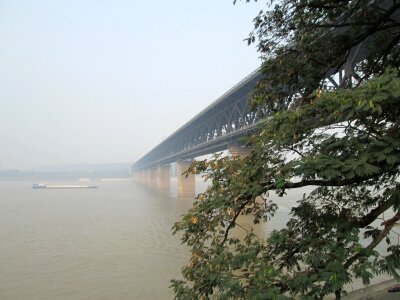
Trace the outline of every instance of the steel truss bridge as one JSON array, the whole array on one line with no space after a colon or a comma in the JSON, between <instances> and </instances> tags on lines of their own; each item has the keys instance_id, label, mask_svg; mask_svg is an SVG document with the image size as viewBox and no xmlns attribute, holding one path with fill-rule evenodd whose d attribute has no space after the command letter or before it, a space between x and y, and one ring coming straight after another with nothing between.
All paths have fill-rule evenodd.
<instances>
[{"instance_id":1,"label":"steel truss bridge","mask_svg":"<svg viewBox=\"0 0 400 300\"><path fill-rule=\"evenodd\" d=\"M228 149L228 146L237 144L241 137L248 135L256 129L258 124L268 118L269 112L264 110L256 112L250 110L249 105L251 93L262 76L260 71L256 70L241 81L216 100L136 162L131 166L132 171L136 171L157 166L161 164L168 164L179 160L192 159L196 157ZM350 78L355 81L360 79L354 71L355 65L366 58L368 54L368 39L362 43L352 48L345 63L338 69L336 68L329 70L325 76L325 81L333 88L341 87ZM390 6L391 0L378 0L382 8ZM391 18L397 22L400 20L400 9L397 9ZM400 34L400 31L394 34Z\"/></svg>"}]
</instances>

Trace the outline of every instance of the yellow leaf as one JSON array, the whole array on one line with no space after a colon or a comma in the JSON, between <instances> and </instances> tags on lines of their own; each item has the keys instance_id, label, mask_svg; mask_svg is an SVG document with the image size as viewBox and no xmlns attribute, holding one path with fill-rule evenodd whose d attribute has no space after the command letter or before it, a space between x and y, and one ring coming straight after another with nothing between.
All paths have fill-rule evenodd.
<instances>
[{"instance_id":1,"label":"yellow leaf","mask_svg":"<svg viewBox=\"0 0 400 300\"><path fill-rule=\"evenodd\" d=\"M374 109L374 104L373 100L370 100L369 104L371 109Z\"/></svg>"}]
</instances>

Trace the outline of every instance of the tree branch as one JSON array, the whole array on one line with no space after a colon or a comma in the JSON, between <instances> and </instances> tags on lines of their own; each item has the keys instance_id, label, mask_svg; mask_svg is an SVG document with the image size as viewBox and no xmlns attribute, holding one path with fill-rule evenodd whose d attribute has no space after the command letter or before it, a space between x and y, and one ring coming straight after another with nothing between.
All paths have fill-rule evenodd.
<instances>
[{"instance_id":1,"label":"tree branch","mask_svg":"<svg viewBox=\"0 0 400 300\"><path fill-rule=\"evenodd\" d=\"M377 207L373 209L370 213L366 215L362 218L358 220L357 221L355 225L359 227L359 228L363 228L369 225L374 221L376 220L376 218L388 209L395 203L396 199L397 198L393 195L385 202L384 202ZM397 186L395 190L399 192L398 186Z\"/></svg>"},{"instance_id":2,"label":"tree branch","mask_svg":"<svg viewBox=\"0 0 400 300\"><path fill-rule=\"evenodd\" d=\"M224 237L221 243L222 246L227 240L230 230L235 226L236 222L236 220L244 208L248 205L252 198L253 197L248 197L239 207L235 214L235 215L229 224L226 230L225 231Z\"/></svg>"},{"instance_id":3,"label":"tree branch","mask_svg":"<svg viewBox=\"0 0 400 300\"><path fill-rule=\"evenodd\" d=\"M398 211L395 215L395 216L388 220L380 224L385 226L385 227L378 236L371 241L371 242L365 249L371 250L375 248L389 233L397 221L400 220L400 211ZM348 268L362 255L360 252L351 257L344 263L343 267L347 269Z\"/></svg>"}]
</instances>

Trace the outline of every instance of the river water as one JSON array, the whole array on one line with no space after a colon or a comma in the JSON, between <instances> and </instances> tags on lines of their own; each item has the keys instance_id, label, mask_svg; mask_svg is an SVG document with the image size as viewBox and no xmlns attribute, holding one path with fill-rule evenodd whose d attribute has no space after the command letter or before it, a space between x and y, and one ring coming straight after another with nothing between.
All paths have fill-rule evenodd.
<instances>
[{"instance_id":1,"label":"river water","mask_svg":"<svg viewBox=\"0 0 400 300\"><path fill-rule=\"evenodd\" d=\"M180 244L179 237L171 235L171 226L191 205L191 199L178 198L170 194L161 194L130 182L99 183L99 189L32 189L32 182L0 182L0 299L154 299L172 299L172 294L168 288L170 279L179 276L180 268L187 260L187 249Z\"/></svg>"},{"instance_id":2,"label":"river water","mask_svg":"<svg viewBox=\"0 0 400 300\"><path fill-rule=\"evenodd\" d=\"M87 300L110 299L173 299L173 294L169 287L171 278L180 278L180 269L189 259L188 249L180 244L179 236L171 235L171 227L192 205L192 198L180 198L176 196L176 183L172 182L172 190L168 193L160 193L132 182L90 182L90 184L99 185L99 189L32 189L32 182L25 181L11 182L0 182L0 300L49 299L83 299ZM256 229L259 235L265 235L274 228L282 227L286 222L290 208L301 195L293 194L285 200L279 202L279 211L273 221ZM197 182L198 191L204 189L204 184ZM57 184L76 184L76 182L57 182Z\"/></svg>"}]
</instances>

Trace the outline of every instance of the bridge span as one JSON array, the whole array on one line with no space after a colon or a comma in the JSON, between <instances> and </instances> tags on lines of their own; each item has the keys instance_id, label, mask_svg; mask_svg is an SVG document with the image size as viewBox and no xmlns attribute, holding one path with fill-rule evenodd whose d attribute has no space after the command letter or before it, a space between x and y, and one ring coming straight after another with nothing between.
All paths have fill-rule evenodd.
<instances>
[{"instance_id":1,"label":"bridge span","mask_svg":"<svg viewBox=\"0 0 400 300\"><path fill-rule=\"evenodd\" d=\"M179 175L187 169L194 158L200 156L225 150L229 150L232 155L242 155L246 150L241 147L239 143L240 138L254 131L257 125L264 118L261 114L251 111L249 107L250 96L261 76L260 70L255 70L220 97L195 116L184 125L173 133L157 146L131 166L131 172L137 180L152 185L156 184L160 190L169 188L169 183L170 163L177 162L178 182L178 191L180 194L191 193L192 188L187 186L194 186L194 178L187 178L183 179ZM181 181L186 183L184 188Z\"/></svg>"},{"instance_id":2,"label":"bridge span","mask_svg":"<svg viewBox=\"0 0 400 300\"><path fill-rule=\"evenodd\" d=\"M249 110L249 96L261 76L260 71L256 70L241 81L195 116L180 128L140 159L132 166L134 170L139 170L145 168L153 167L160 164L166 164L185 159L191 159L195 157L227 149L229 145L235 144L238 138L251 131L254 127L261 119L259 115Z\"/></svg>"},{"instance_id":3,"label":"bridge span","mask_svg":"<svg viewBox=\"0 0 400 300\"><path fill-rule=\"evenodd\" d=\"M196 157L229 149L231 155L243 155L246 151L239 144L240 138L250 134L256 130L258 124L267 119L270 113L264 109L260 109L256 112L249 109L251 94L254 90L257 83L263 75L260 70L256 70L246 77L181 127L131 166L131 173L139 181L151 186L156 186L161 190L170 188L170 164L177 161L178 183L178 194L194 194L194 175L186 178L180 175L189 167L192 160ZM369 43L374 42L369 38L351 49L347 59L337 66L329 70L325 75L325 83L332 88L337 88L342 86L350 79L355 82L361 79L354 70L355 65L369 56ZM381 8L390 7L391 0L375 0ZM400 9L397 8L391 16L393 22L398 22L400 18ZM339 35L345 32L344 27L337 30L333 33ZM393 30L393 41L400 34L397 30Z\"/></svg>"}]
</instances>

